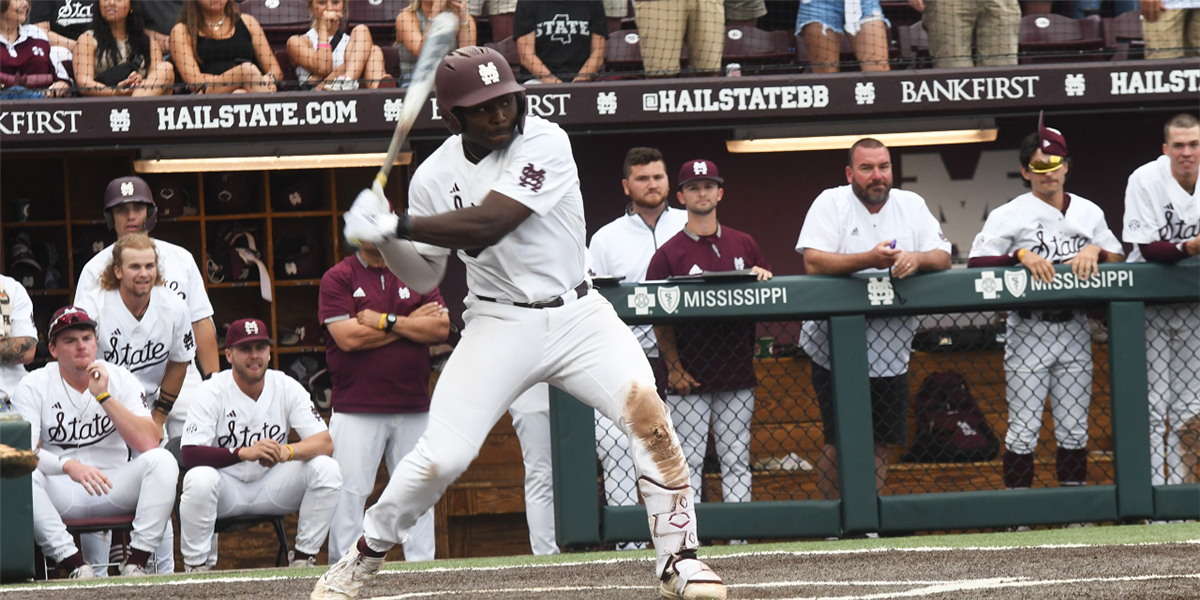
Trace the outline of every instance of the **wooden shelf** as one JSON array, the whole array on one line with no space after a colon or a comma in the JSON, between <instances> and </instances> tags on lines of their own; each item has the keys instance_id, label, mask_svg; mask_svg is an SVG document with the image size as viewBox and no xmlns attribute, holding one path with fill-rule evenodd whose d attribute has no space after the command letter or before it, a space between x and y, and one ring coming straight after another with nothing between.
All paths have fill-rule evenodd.
<instances>
[{"instance_id":1,"label":"wooden shelf","mask_svg":"<svg viewBox=\"0 0 1200 600\"><path fill-rule=\"evenodd\" d=\"M70 295L70 289L31 289L26 292L31 296L65 296Z\"/></svg>"},{"instance_id":2,"label":"wooden shelf","mask_svg":"<svg viewBox=\"0 0 1200 600\"><path fill-rule=\"evenodd\" d=\"M206 287L210 289L229 289L249 287L260 287L260 283L257 281L245 281L247 282L211 283L206 283Z\"/></svg>"},{"instance_id":3,"label":"wooden shelf","mask_svg":"<svg viewBox=\"0 0 1200 600\"><path fill-rule=\"evenodd\" d=\"M281 346L277 345L275 351L279 354L296 354L325 352L326 348L325 346Z\"/></svg>"},{"instance_id":4,"label":"wooden shelf","mask_svg":"<svg viewBox=\"0 0 1200 600\"><path fill-rule=\"evenodd\" d=\"M205 215L203 220L210 221L228 221L254 219L263 219L268 218L269 214L264 212L260 213L247 213L239 214L217 215Z\"/></svg>"},{"instance_id":5,"label":"wooden shelf","mask_svg":"<svg viewBox=\"0 0 1200 600\"><path fill-rule=\"evenodd\" d=\"M323 210L319 211L298 211L294 212L274 211L270 214L272 218L301 218L324 217L329 217L334 215L336 211L330 210Z\"/></svg>"},{"instance_id":6,"label":"wooden shelf","mask_svg":"<svg viewBox=\"0 0 1200 600\"><path fill-rule=\"evenodd\" d=\"M2 226L6 229L37 228L60 227L67 225L67 221L62 220L55 221L25 221L5 222Z\"/></svg>"},{"instance_id":7,"label":"wooden shelf","mask_svg":"<svg viewBox=\"0 0 1200 600\"><path fill-rule=\"evenodd\" d=\"M275 287L296 287L319 286L321 279L309 279L285 280L277 279L274 283Z\"/></svg>"}]
</instances>

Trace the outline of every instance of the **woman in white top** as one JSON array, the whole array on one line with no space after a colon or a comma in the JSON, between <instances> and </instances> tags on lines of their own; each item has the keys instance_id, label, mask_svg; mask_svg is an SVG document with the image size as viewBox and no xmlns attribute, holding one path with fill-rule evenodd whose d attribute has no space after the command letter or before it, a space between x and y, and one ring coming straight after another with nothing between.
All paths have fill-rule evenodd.
<instances>
[{"instance_id":1,"label":"woman in white top","mask_svg":"<svg viewBox=\"0 0 1200 600\"><path fill-rule=\"evenodd\" d=\"M90 96L150 96L170 94L174 81L174 70L171 64L163 60L161 49L146 35L141 8L130 0L100 0L94 13L91 29L79 37L74 55L76 80L82 94Z\"/></svg>"},{"instance_id":2,"label":"woman in white top","mask_svg":"<svg viewBox=\"0 0 1200 600\"><path fill-rule=\"evenodd\" d=\"M364 25L357 25L348 34L343 31L345 8L345 0L309 0L308 9L314 25L304 34L292 36L287 43L288 53L302 86L320 90L356 89L361 79L368 88L377 89L386 77L383 54L379 47L374 45L368 28Z\"/></svg>"}]
</instances>

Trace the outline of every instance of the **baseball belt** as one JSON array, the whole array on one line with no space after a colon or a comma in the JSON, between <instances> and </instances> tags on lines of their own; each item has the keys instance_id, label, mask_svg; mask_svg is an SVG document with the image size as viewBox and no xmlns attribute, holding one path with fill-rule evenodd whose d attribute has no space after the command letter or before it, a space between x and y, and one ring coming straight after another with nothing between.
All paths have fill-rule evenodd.
<instances>
[{"instance_id":1,"label":"baseball belt","mask_svg":"<svg viewBox=\"0 0 1200 600\"><path fill-rule=\"evenodd\" d=\"M504 300L480 296L476 296L481 300L515 306L525 308L539 309L560 307L564 305L569 301L577 300L587 295L591 289L587 280L585 280L566 294L562 295L543 301L528 303ZM575 298L563 298L572 292L575 294Z\"/></svg>"},{"instance_id":2,"label":"baseball belt","mask_svg":"<svg viewBox=\"0 0 1200 600\"><path fill-rule=\"evenodd\" d=\"M1018 315L1024 319L1036 318L1044 322L1055 323L1063 323L1073 320L1077 311L1070 309L1055 311L1037 311L1021 310L1017 311Z\"/></svg>"}]
</instances>

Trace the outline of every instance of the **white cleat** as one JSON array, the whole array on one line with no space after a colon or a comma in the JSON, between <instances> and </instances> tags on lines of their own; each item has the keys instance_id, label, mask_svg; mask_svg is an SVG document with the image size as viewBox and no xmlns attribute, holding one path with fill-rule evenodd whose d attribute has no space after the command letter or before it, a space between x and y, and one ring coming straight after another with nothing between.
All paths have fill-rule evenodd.
<instances>
[{"instance_id":1,"label":"white cleat","mask_svg":"<svg viewBox=\"0 0 1200 600\"><path fill-rule=\"evenodd\" d=\"M93 567L89 564L85 564L73 570L72 570L68 576L71 579L92 579L96 577Z\"/></svg>"},{"instance_id":2,"label":"white cleat","mask_svg":"<svg viewBox=\"0 0 1200 600\"><path fill-rule=\"evenodd\" d=\"M676 558L667 568L665 575L666 579L660 584L660 595L669 600L726 600L726 589L721 578L705 564L696 558Z\"/></svg>"},{"instance_id":3,"label":"white cleat","mask_svg":"<svg viewBox=\"0 0 1200 600\"><path fill-rule=\"evenodd\" d=\"M390 205L383 196L381 188L377 184L371 189L365 189L360 192L349 211L344 215L345 223L344 235L350 241L377 244L393 236L399 219L392 211Z\"/></svg>"},{"instance_id":4,"label":"white cleat","mask_svg":"<svg viewBox=\"0 0 1200 600\"><path fill-rule=\"evenodd\" d=\"M316 584L311 596L311 600L354 600L363 586L379 572L385 558L372 558L360 555L356 545L351 547L350 551L344 556L321 577Z\"/></svg>"},{"instance_id":5,"label":"white cleat","mask_svg":"<svg viewBox=\"0 0 1200 600\"><path fill-rule=\"evenodd\" d=\"M289 552L288 558L289 560L289 568L295 568L316 567L316 558L312 556L305 558L295 558L295 552Z\"/></svg>"},{"instance_id":6,"label":"white cleat","mask_svg":"<svg viewBox=\"0 0 1200 600\"><path fill-rule=\"evenodd\" d=\"M130 564L122 562L119 568L119 572L121 576L143 577L149 575L144 565Z\"/></svg>"}]
</instances>

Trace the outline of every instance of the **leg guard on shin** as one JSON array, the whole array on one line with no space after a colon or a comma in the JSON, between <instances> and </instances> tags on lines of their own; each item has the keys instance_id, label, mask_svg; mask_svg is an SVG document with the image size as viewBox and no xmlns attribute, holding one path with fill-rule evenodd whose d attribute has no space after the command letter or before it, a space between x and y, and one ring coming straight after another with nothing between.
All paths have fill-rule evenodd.
<instances>
[{"instance_id":1,"label":"leg guard on shin","mask_svg":"<svg viewBox=\"0 0 1200 600\"><path fill-rule=\"evenodd\" d=\"M660 593L664 598L687 600L723 600L726 596L723 581L706 565L696 558L695 551L698 547L697 529L694 506L693 490L688 486L677 488L668 488L644 476L638 480L638 486L646 506L652 538L657 557L656 572L662 582L660 586Z\"/></svg>"}]
</instances>

